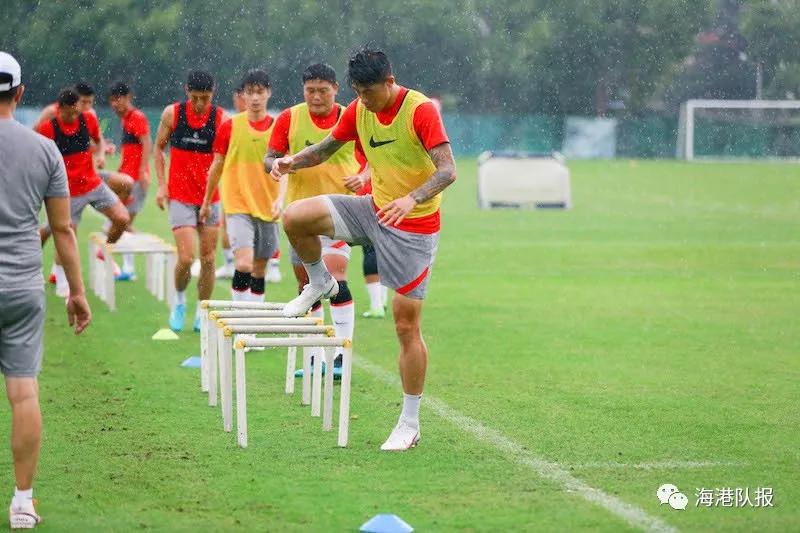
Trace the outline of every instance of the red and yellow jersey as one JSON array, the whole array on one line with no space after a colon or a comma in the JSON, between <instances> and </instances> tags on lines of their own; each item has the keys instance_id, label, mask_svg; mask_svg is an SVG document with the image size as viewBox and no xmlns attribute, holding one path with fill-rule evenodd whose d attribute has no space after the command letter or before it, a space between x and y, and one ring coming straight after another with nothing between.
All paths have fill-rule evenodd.
<instances>
[{"instance_id":1,"label":"red and yellow jersey","mask_svg":"<svg viewBox=\"0 0 800 533\"><path fill-rule=\"evenodd\" d=\"M309 168L299 169L288 176L287 201L290 202L323 194L350 194L349 190L345 187L343 178L357 173L360 166L355 156L354 143L347 143L327 160L319 165ZM290 108L291 118L288 136L289 144L289 153L295 154L305 148L321 141L330 134L335 124L326 129L318 126L312 118L306 103L301 103ZM343 107L336 103L335 110L338 116L343 111Z\"/></svg>"},{"instance_id":2,"label":"red and yellow jersey","mask_svg":"<svg viewBox=\"0 0 800 533\"><path fill-rule=\"evenodd\" d=\"M428 153L430 149L443 143L449 142L437 110L427 97L416 91L401 88L393 105L387 110L377 113L370 112L357 99L348 107L333 132L333 136L340 141L356 138L363 149L370 166L372 177L371 183L374 202L378 208L406 195L430 179L436 169ZM441 202L441 193L434 198L417 205L398 227L403 230L420 233L434 233L440 229L439 206Z\"/></svg>"},{"instance_id":3,"label":"red and yellow jersey","mask_svg":"<svg viewBox=\"0 0 800 533\"><path fill-rule=\"evenodd\" d=\"M279 185L264 171L263 160L274 125L271 116L255 124L247 120L247 113L243 111L224 123L220 131L225 142L215 143L213 152L225 154L225 159L222 172L221 183L223 208L226 214L247 214L268 222L273 221L272 206L279 193Z\"/></svg>"}]
</instances>

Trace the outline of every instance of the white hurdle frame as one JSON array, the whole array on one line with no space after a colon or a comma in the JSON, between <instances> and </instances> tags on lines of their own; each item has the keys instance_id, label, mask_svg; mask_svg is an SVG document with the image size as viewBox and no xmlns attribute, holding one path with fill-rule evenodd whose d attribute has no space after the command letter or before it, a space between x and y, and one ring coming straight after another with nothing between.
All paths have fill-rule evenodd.
<instances>
[{"instance_id":1,"label":"white hurdle frame","mask_svg":"<svg viewBox=\"0 0 800 533\"><path fill-rule=\"evenodd\" d=\"M154 235L144 233L126 234L121 240L113 244L107 243L105 234L95 232L90 234L88 246L89 285L96 296L108 305L110 311L115 311L117 307L116 302L113 255L123 253L140 254L146 256L146 289L160 301L166 300L168 305L172 302L175 287L167 273L175 269L176 257L176 248ZM96 256L101 249L105 260L100 261Z\"/></svg>"},{"instance_id":2,"label":"white hurdle frame","mask_svg":"<svg viewBox=\"0 0 800 533\"><path fill-rule=\"evenodd\" d=\"M337 444L341 447L346 447L348 442L350 395L352 371L352 343L350 339L340 337L260 338L253 339L243 338L236 334L233 343L236 361L237 429L239 446L243 448L247 447L248 441L246 402L246 384L245 349L249 347L259 347L270 348L295 346L320 348L325 351L326 362L330 365L325 377L329 376L331 387L326 387L323 421L323 430L332 430L333 392L333 378L332 365L336 347L343 347L343 357ZM317 363L316 367L322 366Z\"/></svg>"}]
</instances>

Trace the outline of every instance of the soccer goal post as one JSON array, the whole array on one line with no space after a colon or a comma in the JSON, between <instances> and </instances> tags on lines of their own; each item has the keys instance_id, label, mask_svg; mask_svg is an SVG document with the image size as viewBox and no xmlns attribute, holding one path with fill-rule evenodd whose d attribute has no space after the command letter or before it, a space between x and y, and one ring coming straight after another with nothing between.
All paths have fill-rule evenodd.
<instances>
[{"instance_id":1,"label":"soccer goal post","mask_svg":"<svg viewBox=\"0 0 800 533\"><path fill-rule=\"evenodd\" d=\"M682 103L679 118L676 157L690 161L700 159L740 159L744 160L763 159L800 159L800 100L707 100L693 99Z\"/></svg>"}]
</instances>

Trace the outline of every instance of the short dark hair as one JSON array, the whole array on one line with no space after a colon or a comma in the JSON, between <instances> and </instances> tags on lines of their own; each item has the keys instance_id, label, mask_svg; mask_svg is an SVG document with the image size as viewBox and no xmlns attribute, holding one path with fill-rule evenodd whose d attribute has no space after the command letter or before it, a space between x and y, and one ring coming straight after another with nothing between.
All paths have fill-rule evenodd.
<instances>
[{"instance_id":1,"label":"short dark hair","mask_svg":"<svg viewBox=\"0 0 800 533\"><path fill-rule=\"evenodd\" d=\"M116 81L109 86L109 91L108 93L109 97L120 96L129 96L132 92L131 87L127 83L123 81Z\"/></svg>"},{"instance_id":2,"label":"short dark hair","mask_svg":"<svg viewBox=\"0 0 800 533\"><path fill-rule=\"evenodd\" d=\"M0 102L4 103L8 103L12 101L16 95L20 85L18 85L5 91L0 91ZM9 82L9 84L13 83L13 78L11 74L7 73L0 73L0 83L4 84Z\"/></svg>"},{"instance_id":3,"label":"short dark hair","mask_svg":"<svg viewBox=\"0 0 800 533\"><path fill-rule=\"evenodd\" d=\"M58 96L57 101L58 105L68 106L77 105L79 98L79 94L76 88L72 87L68 87L61 90Z\"/></svg>"},{"instance_id":4,"label":"short dark hair","mask_svg":"<svg viewBox=\"0 0 800 533\"><path fill-rule=\"evenodd\" d=\"M392 74L392 68L387 56L383 51L376 49L362 48L351 55L348 61L348 79L351 84L368 85L384 82Z\"/></svg>"},{"instance_id":5,"label":"short dark hair","mask_svg":"<svg viewBox=\"0 0 800 533\"><path fill-rule=\"evenodd\" d=\"M271 82L268 73L262 69L250 69L241 80L240 89L243 91L247 85L257 86L261 86L265 88L271 88Z\"/></svg>"},{"instance_id":6,"label":"short dark hair","mask_svg":"<svg viewBox=\"0 0 800 533\"><path fill-rule=\"evenodd\" d=\"M189 72L187 79L187 87L189 90L202 91L214 91L214 78L210 73L200 70L194 70Z\"/></svg>"},{"instance_id":7,"label":"short dark hair","mask_svg":"<svg viewBox=\"0 0 800 533\"><path fill-rule=\"evenodd\" d=\"M333 84L337 84L336 72L330 65L322 63L317 63L307 67L302 74L302 81L304 83L310 80L318 80L327 81Z\"/></svg>"},{"instance_id":8,"label":"short dark hair","mask_svg":"<svg viewBox=\"0 0 800 533\"><path fill-rule=\"evenodd\" d=\"M73 86L78 95L83 96L91 96L95 95L95 91L93 87L89 83L85 81L79 81Z\"/></svg>"}]
</instances>

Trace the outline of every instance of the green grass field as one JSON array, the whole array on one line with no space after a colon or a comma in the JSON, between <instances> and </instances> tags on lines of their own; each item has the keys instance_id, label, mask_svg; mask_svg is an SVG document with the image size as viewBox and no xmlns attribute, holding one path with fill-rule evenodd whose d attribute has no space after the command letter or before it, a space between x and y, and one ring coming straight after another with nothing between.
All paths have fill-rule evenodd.
<instances>
[{"instance_id":1,"label":"green grass field","mask_svg":"<svg viewBox=\"0 0 800 533\"><path fill-rule=\"evenodd\" d=\"M240 450L199 389L199 371L178 366L183 359L198 352L198 336L188 331L177 342L152 342L149 337L167 322L167 308L147 294L143 281L118 285L119 311L112 314L93 296L94 323L78 338L67 330L62 304L49 288L46 351L40 391L46 427L36 492L45 530L88 531L170 530L353 531L376 513L396 513L420 531L539 531L669 529L685 530L790 531L800 524L800 393L799 272L800 268L800 166L785 164L691 164L635 161L571 163L574 209L567 211L478 211L476 204L476 166L472 160L460 160L458 181L446 194L442 238L424 315L424 331L431 354L419 447L405 454L386 454L377 450L396 420L401 397L396 375L396 344L391 321L357 321L350 447L341 450L295 397L283 395L284 354L253 353L248 360L250 447ZM727 488L773 488L774 508L696 508L696 488ZM659 505L654 492L663 482L676 484L690 499L685 512ZM137 227L169 236L166 216L156 208L152 198ZM284 301L296 292L285 256L282 284L268 286L268 299ZM357 250L350 274L359 313L367 303ZM85 215L80 233L82 254L87 231L99 228L99 219ZM5 487L13 487L9 452L2 457ZM218 282L214 296L228 298L227 283Z\"/></svg>"}]
</instances>

